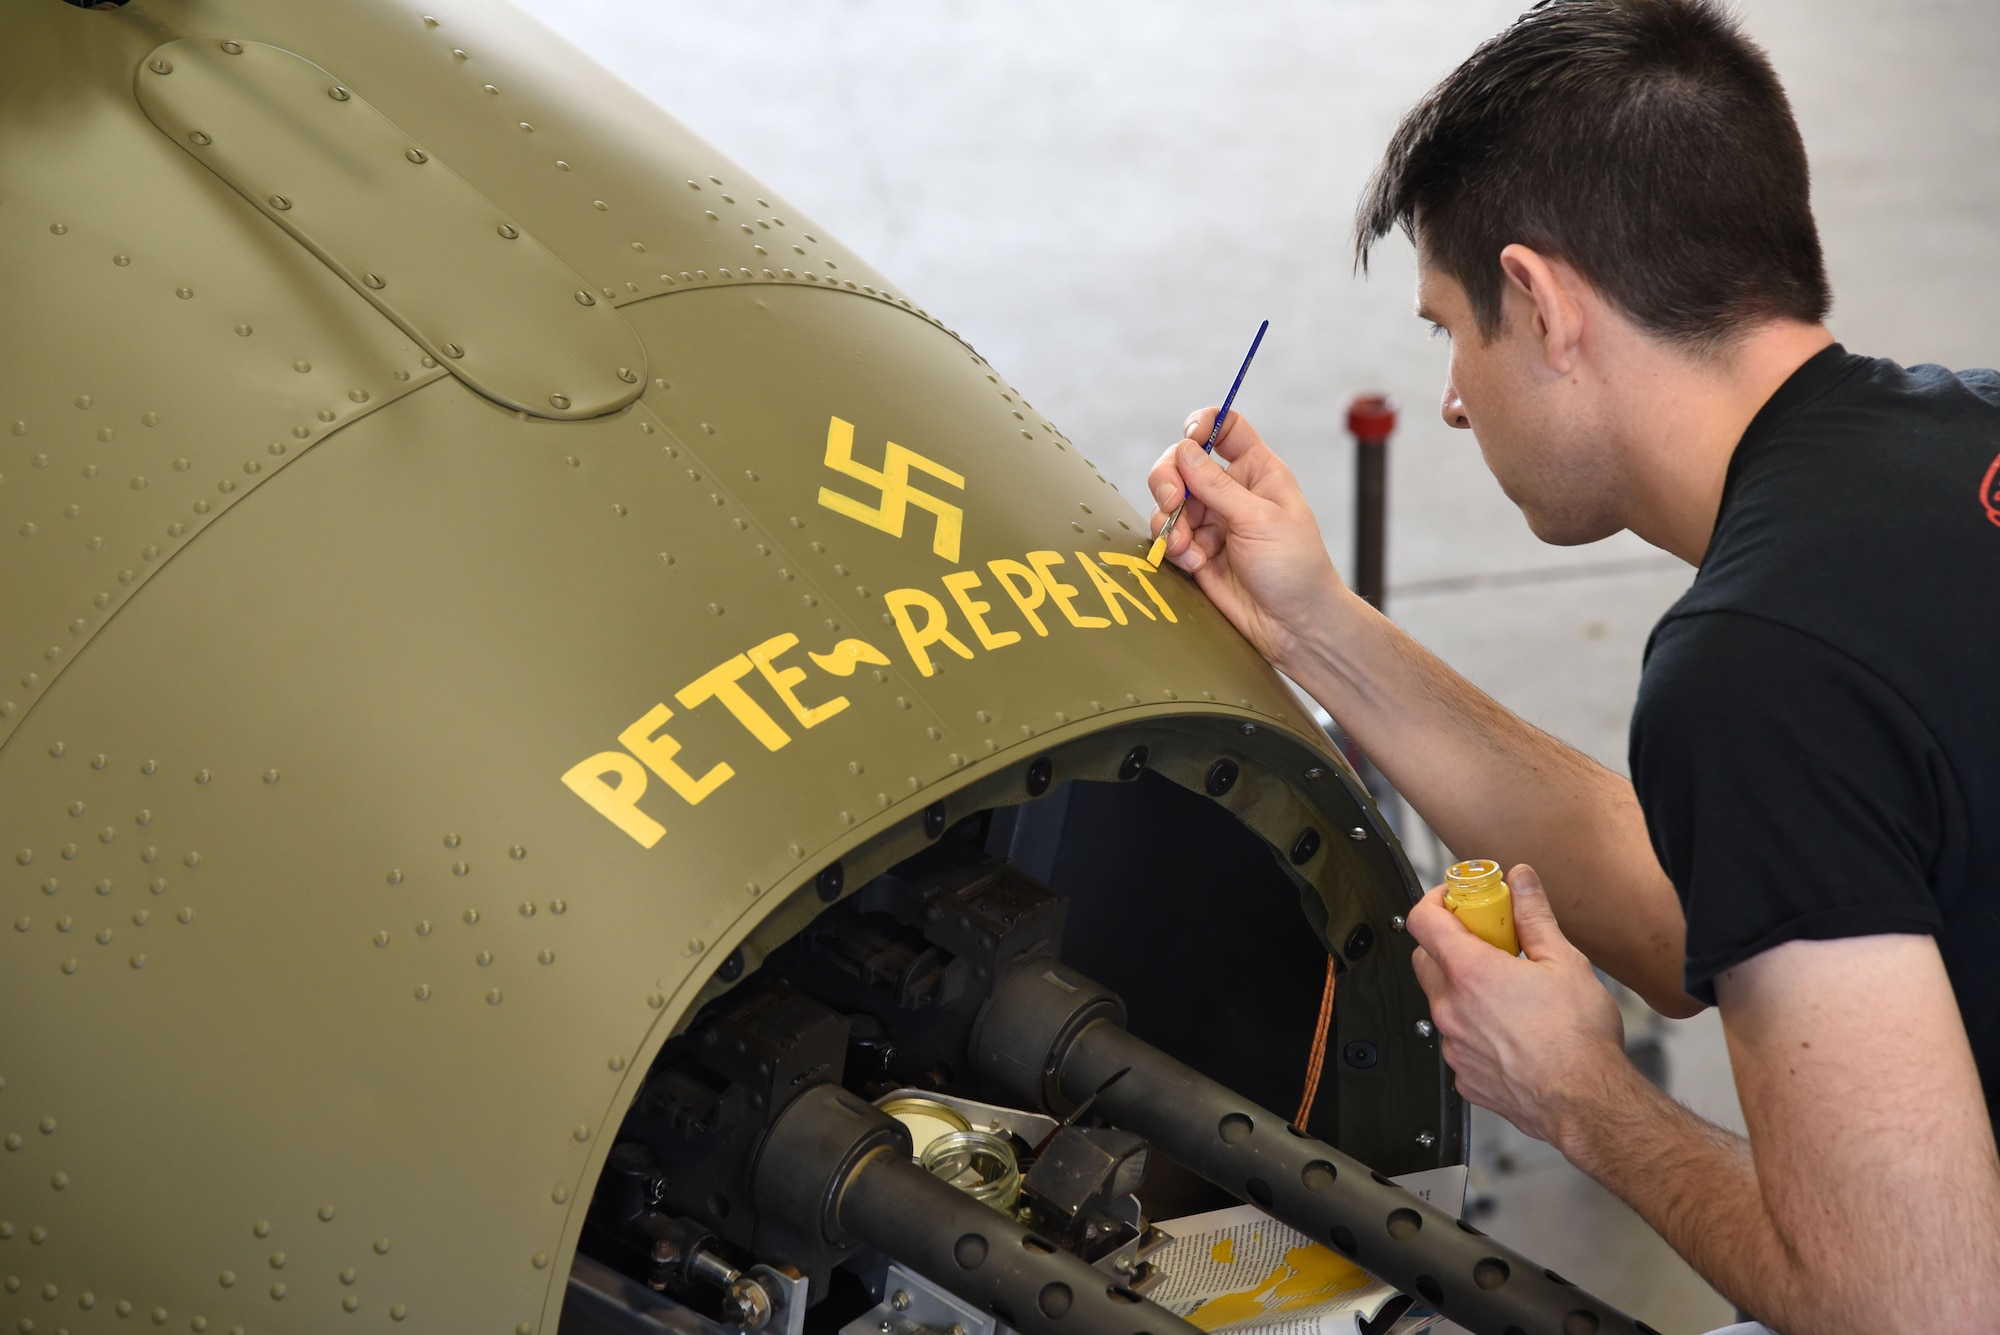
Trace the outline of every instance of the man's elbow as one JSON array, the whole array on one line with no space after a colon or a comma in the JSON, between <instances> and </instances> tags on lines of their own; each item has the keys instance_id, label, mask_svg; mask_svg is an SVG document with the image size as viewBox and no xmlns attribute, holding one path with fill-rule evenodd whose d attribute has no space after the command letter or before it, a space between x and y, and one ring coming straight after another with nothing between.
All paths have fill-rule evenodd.
<instances>
[{"instance_id":1,"label":"man's elbow","mask_svg":"<svg viewBox=\"0 0 2000 1335\"><path fill-rule=\"evenodd\" d=\"M1638 991L1641 998L1655 1011L1666 1018L1679 1020L1693 1017L1707 1009L1707 1005L1693 997L1677 986L1667 986Z\"/></svg>"}]
</instances>

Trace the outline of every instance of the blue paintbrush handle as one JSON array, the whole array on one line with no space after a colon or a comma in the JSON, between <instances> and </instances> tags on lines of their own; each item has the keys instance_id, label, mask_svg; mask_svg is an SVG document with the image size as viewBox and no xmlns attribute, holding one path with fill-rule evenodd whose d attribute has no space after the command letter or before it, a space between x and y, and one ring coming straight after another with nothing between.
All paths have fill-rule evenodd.
<instances>
[{"instance_id":1,"label":"blue paintbrush handle","mask_svg":"<svg viewBox=\"0 0 2000 1335\"><path fill-rule=\"evenodd\" d=\"M1257 352L1263 337L1269 326L1267 319L1262 322L1214 421L1210 434L1203 447L1204 452L1212 452L1248 369Z\"/></svg>"}]
</instances>

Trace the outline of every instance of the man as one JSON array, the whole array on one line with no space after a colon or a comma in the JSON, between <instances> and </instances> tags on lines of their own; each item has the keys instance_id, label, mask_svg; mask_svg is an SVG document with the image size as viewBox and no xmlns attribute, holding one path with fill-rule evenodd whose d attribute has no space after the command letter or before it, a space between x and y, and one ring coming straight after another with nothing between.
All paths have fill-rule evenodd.
<instances>
[{"instance_id":1,"label":"man","mask_svg":"<svg viewBox=\"0 0 2000 1335\"><path fill-rule=\"evenodd\" d=\"M1701 569L1649 643L1632 731L1632 785L1502 710L1340 585L1294 478L1245 421L1232 417L1211 460L1198 449L1214 411L1198 413L1149 481L1162 512L1191 497L1168 554L1269 658L1322 703L1457 853L1510 863L1524 957L1508 958L1465 931L1432 890L1409 915L1416 964L1460 1092L1542 1138L1627 1201L1729 1299L1783 1332L2000 1331L2000 1175L1989 1108L2000 1085L2000 749L2000 377L1851 357L1821 323L1829 303L1799 134L1769 62L1709 0L1548 0L1480 49L1420 103L1400 126L1358 213L1357 256L1398 226L1417 244L1419 313L1451 338L1444 419L1473 432L1491 470L1541 539L1567 546L1628 529ZM1692 1116L1645 1081L1622 1055L1620 1020L1592 961L1671 1015L1719 1005L1749 1132L1747 1143Z\"/></svg>"}]
</instances>

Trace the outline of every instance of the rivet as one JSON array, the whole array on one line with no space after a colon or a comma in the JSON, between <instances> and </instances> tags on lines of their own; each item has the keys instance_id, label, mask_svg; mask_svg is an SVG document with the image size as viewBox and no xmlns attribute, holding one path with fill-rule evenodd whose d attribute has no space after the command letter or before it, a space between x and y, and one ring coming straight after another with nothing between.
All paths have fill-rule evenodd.
<instances>
[{"instance_id":1,"label":"rivet","mask_svg":"<svg viewBox=\"0 0 2000 1335\"><path fill-rule=\"evenodd\" d=\"M466 876L469 872L469 865L461 860L453 863L452 870L454 875L461 877Z\"/></svg>"},{"instance_id":2,"label":"rivet","mask_svg":"<svg viewBox=\"0 0 2000 1335\"><path fill-rule=\"evenodd\" d=\"M464 351L462 347L454 343L446 343L442 349L449 358L458 359L464 357Z\"/></svg>"},{"instance_id":3,"label":"rivet","mask_svg":"<svg viewBox=\"0 0 2000 1335\"><path fill-rule=\"evenodd\" d=\"M114 265L120 267L126 267L130 265L131 261L129 255L117 254L112 257Z\"/></svg>"},{"instance_id":4,"label":"rivet","mask_svg":"<svg viewBox=\"0 0 2000 1335\"><path fill-rule=\"evenodd\" d=\"M253 327L246 323L235 326L235 332L240 336L247 337L251 335L254 331Z\"/></svg>"},{"instance_id":5,"label":"rivet","mask_svg":"<svg viewBox=\"0 0 2000 1335\"><path fill-rule=\"evenodd\" d=\"M373 1245L373 1250L379 1255L386 1255L390 1249L390 1240L385 1237L376 1239Z\"/></svg>"},{"instance_id":6,"label":"rivet","mask_svg":"<svg viewBox=\"0 0 2000 1335\"><path fill-rule=\"evenodd\" d=\"M369 288L379 290L386 286L385 281L378 275L371 272L363 275L364 284Z\"/></svg>"},{"instance_id":7,"label":"rivet","mask_svg":"<svg viewBox=\"0 0 2000 1335\"><path fill-rule=\"evenodd\" d=\"M392 869L387 875L386 879L389 884L394 885L398 885L402 882L403 874L400 869Z\"/></svg>"},{"instance_id":8,"label":"rivet","mask_svg":"<svg viewBox=\"0 0 2000 1335\"><path fill-rule=\"evenodd\" d=\"M501 223L497 229L499 235L507 239L517 239L519 235L518 229L509 223Z\"/></svg>"},{"instance_id":9,"label":"rivet","mask_svg":"<svg viewBox=\"0 0 2000 1335\"><path fill-rule=\"evenodd\" d=\"M252 1234L261 1239L269 1236L272 1226L268 1221L260 1220L253 1224Z\"/></svg>"},{"instance_id":10,"label":"rivet","mask_svg":"<svg viewBox=\"0 0 2000 1335\"><path fill-rule=\"evenodd\" d=\"M405 1304L397 1303L391 1307L390 1312L392 1320L399 1322L403 1321L407 1315L407 1308Z\"/></svg>"},{"instance_id":11,"label":"rivet","mask_svg":"<svg viewBox=\"0 0 2000 1335\"><path fill-rule=\"evenodd\" d=\"M587 306L595 305L596 299L591 293L586 290L578 290L574 295L577 302L582 305Z\"/></svg>"},{"instance_id":12,"label":"rivet","mask_svg":"<svg viewBox=\"0 0 2000 1335\"><path fill-rule=\"evenodd\" d=\"M130 967L136 970L143 969L147 961L147 956L142 952L133 954L130 959Z\"/></svg>"},{"instance_id":13,"label":"rivet","mask_svg":"<svg viewBox=\"0 0 2000 1335\"><path fill-rule=\"evenodd\" d=\"M454 48L452 54L455 59L462 60L470 59L468 55L463 49Z\"/></svg>"},{"instance_id":14,"label":"rivet","mask_svg":"<svg viewBox=\"0 0 2000 1335\"><path fill-rule=\"evenodd\" d=\"M554 952L549 949L545 948L538 953L538 961L544 965L549 965L553 963L555 958Z\"/></svg>"},{"instance_id":15,"label":"rivet","mask_svg":"<svg viewBox=\"0 0 2000 1335\"><path fill-rule=\"evenodd\" d=\"M70 1179L66 1172L58 1171L51 1176L51 1188L59 1191L65 1189L69 1185Z\"/></svg>"},{"instance_id":16,"label":"rivet","mask_svg":"<svg viewBox=\"0 0 2000 1335\"><path fill-rule=\"evenodd\" d=\"M225 1270L218 1275L219 1286L226 1288L233 1287L236 1282L235 1271Z\"/></svg>"},{"instance_id":17,"label":"rivet","mask_svg":"<svg viewBox=\"0 0 2000 1335\"><path fill-rule=\"evenodd\" d=\"M342 1309L351 1313L359 1309L360 1304L360 1300L358 1296L350 1294L344 1297L342 1301Z\"/></svg>"},{"instance_id":18,"label":"rivet","mask_svg":"<svg viewBox=\"0 0 2000 1335\"><path fill-rule=\"evenodd\" d=\"M428 161L428 155L420 148L412 147L406 151L405 157L414 164L422 164Z\"/></svg>"},{"instance_id":19,"label":"rivet","mask_svg":"<svg viewBox=\"0 0 2000 1335\"><path fill-rule=\"evenodd\" d=\"M476 909L468 909L463 916L463 921L468 925L476 925L480 919L480 915Z\"/></svg>"},{"instance_id":20,"label":"rivet","mask_svg":"<svg viewBox=\"0 0 2000 1335\"><path fill-rule=\"evenodd\" d=\"M488 967L492 962L492 956L489 950L480 950L475 957L476 963L481 967Z\"/></svg>"},{"instance_id":21,"label":"rivet","mask_svg":"<svg viewBox=\"0 0 2000 1335\"><path fill-rule=\"evenodd\" d=\"M431 990L427 984L420 984L415 990L415 997L420 1001L427 1000L431 994Z\"/></svg>"},{"instance_id":22,"label":"rivet","mask_svg":"<svg viewBox=\"0 0 2000 1335\"><path fill-rule=\"evenodd\" d=\"M189 133L189 140L199 146L206 146L212 143L212 137L198 129Z\"/></svg>"},{"instance_id":23,"label":"rivet","mask_svg":"<svg viewBox=\"0 0 2000 1335\"><path fill-rule=\"evenodd\" d=\"M558 393L550 394L550 402L556 409L568 409L571 405L571 401L568 396Z\"/></svg>"},{"instance_id":24,"label":"rivet","mask_svg":"<svg viewBox=\"0 0 2000 1335\"><path fill-rule=\"evenodd\" d=\"M233 55L241 55L244 49L240 42L233 40L226 40L221 43L221 49L226 53Z\"/></svg>"},{"instance_id":25,"label":"rivet","mask_svg":"<svg viewBox=\"0 0 2000 1335\"><path fill-rule=\"evenodd\" d=\"M280 211L288 211L291 207L291 201L282 195L272 195L269 201L273 208Z\"/></svg>"},{"instance_id":26,"label":"rivet","mask_svg":"<svg viewBox=\"0 0 2000 1335\"><path fill-rule=\"evenodd\" d=\"M534 128L531 123L523 121L518 123L520 129L524 132L532 133Z\"/></svg>"},{"instance_id":27,"label":"rivet","mask_svg":"<svg viewBox=\"0 0 2000 1335\"><path fill-rule=\"evenodd\" d=\"M538 1252L532 1258L531 1263L535 1269L546 1269L550 1262L550 1258L546 1252Z\"/></svg>"},{"instance_id":28,"label":"rivet","mask_svg":"<svg viewBox=\"0 0 2000 1335\"><path fill-rule=\"evenodd\" d=\"M502 990L496 987L490 990L487 995L486 999L489 1005L499 1005L503 999Z\"/></svg>"},{"instance_id":29,"label":"rivet","mask_svg":"<svg viewBox=\"0 0 2000 1335\"><path fill-rule=\"evenodd\" d=\"M559 899L551 900L550 911L554 914L559 916L565 913L567 908L566 901Z\"/></svg>"},{"instance_id":30,"label":"rivet","mask_svg":"<svg viewBox=\"0 0 2000 1335\"><path fill-rule=\"evenodd\" d=\"M665 1003L665 999L663 995L659 993L653 993L648 996L647 1002L650 1008L656 1009L661 1009Z\"/></svg>"},{"instance_id":31,"label":"rivet","mask_svg":"<svg viewBox=\"0 0 2000 1335\"><path fill-rule=\"evenodd\" d=\"M599 211L608 211L608 203L603 199L593 200L593 207Z\"/></svg>"},{"instance_id":32,"label":"rivet","mask_svg":"<svg viewBox=\"0 0 2000 1335\"><path fill-rule=\"evenodd\" d=\"M590 1129L587 1125L579 1124L574 1128L573 1135L573 1139L580 1143L587 1142L590 1135Z\"/></svg>"},{"instance_id":33,"label":"rivet","mask_svg":"<svg viewBox=\"0 0 2000 1335\"><path fill-rule=\"evenodd\" d=\"M344 86L334 85L328 88L327 92L329 97L337 102L347 102L351 96L350 92Z\"/></svg>"},{"instance_id":34,"label":"rivet","mask_svg":"<svg viewBox=\"0 0 2000 1335\"><path fill-rule=\"evenodd\" d=\"M269 1290L270 1296L274 1301L279 1301L283 1300L287 1292L287 1286L281 1282L279 1283L274 1283Z\"/></svg>"}]
</instances>

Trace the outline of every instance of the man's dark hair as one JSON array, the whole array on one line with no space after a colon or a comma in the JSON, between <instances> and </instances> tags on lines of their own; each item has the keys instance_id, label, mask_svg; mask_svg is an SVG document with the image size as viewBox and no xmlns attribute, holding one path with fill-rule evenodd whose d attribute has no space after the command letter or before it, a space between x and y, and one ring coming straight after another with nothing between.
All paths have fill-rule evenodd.
<instances>
[{"instance_id":1,"label":"man's dark hair","mask_svg":"<svg viewBox=\"0 0 2000 1335\"><path fill-rule=\"evenodd\" d=\"M1365 273L1371 245L1398 226L1421 246L1424 260L1464 285L1483 338L1491 339L1502 325L1502 248L1517 242L1566 261L1645 330L1696 351L1720 348L1748 324L1772 318L1823 320L1831 301L1809 199L1807 158L1786 96L1766 56L1713 0L1544 0L1476 51L1403 118L1359 204L1356 221L1356 261Z\"/></svg>"}]
</instances>

